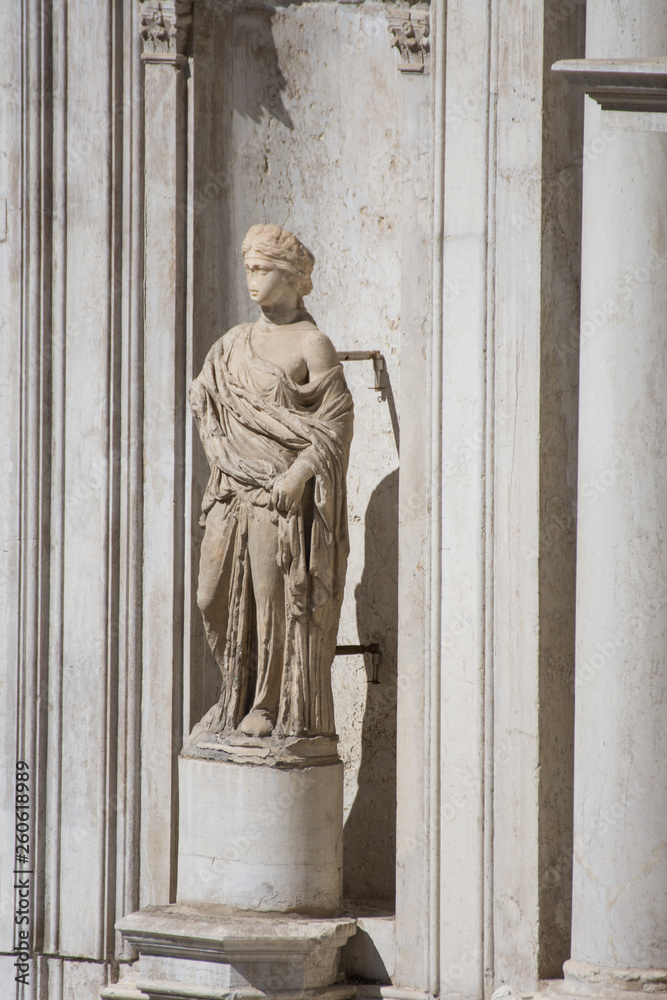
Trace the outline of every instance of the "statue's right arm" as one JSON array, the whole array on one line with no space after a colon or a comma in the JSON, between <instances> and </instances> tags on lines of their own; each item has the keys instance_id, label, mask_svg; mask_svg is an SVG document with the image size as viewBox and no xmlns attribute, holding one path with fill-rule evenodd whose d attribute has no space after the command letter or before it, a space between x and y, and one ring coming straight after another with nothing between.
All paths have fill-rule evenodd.
<instances>
[{"instance_id":1,"label":"statue's right arm","mask_svg":"<svg viewBox=\"0 0 667 1000\"><path fill-rule=\"evenodd\" d=\"M237 335L239 329L237 325L229 330L210 347L203 364L200 374L193 380L189 392L189 398L192 411L198 423L201 415L201 406L198 400L205 391L207 369L219 359L229 347Z\"/></svg>"},{"instance_id":2,"label":"statue's right arm","mask_svg":"<svg viewBox=\"0 0 667 1000\"><path fill-rule=\"evenodd\" d=\"M210 406L210 394L216 381L215 374L209 371L212 365L214 368L237 337L242 326L238 325L228 331L211 346L205 359L200 375L193 380L189 393L189 402L207 457L212 468L215 463L215 456L212 447L212 440L225 432L219 421L225 416Z\"/></svg>"},{"instance_id":3,"label":"statue's right arm","mask_svg":"<svg viewBox=\"0 0 667 1000\"><path fill-rule=\"evenodd\" d=\"M238 334L241 325L237 325L229 330L221 337L213 343L209 349L205 358L199 378L205 372L208 365L216 361L219 357L225 353ZM193 382L193 386L198 381L197 377Z\"/></svg>"}]
</instances>

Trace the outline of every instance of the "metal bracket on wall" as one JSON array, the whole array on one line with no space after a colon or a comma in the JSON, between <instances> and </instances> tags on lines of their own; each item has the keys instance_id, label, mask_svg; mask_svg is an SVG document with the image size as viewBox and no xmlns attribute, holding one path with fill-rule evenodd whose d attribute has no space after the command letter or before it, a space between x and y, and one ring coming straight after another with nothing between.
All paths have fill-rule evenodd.
<instances>
[{"instance_id":1,"label":"metal bracket on wall","mask_svg":"<svg viewBox=\"0 0 667 1000\"><path fill-rule=\"evenodd\" d=\"M370 654L371 660L371 672L369 678L369 683L374 684L380 684L378 677L382 654L381 649L378 643L372 643L364 645L362 644L354 645L341 645L336 647L335 656L347 655Z\"/></svg>"},{"instance_id":2,"label":"metal bracket on wall","mask_svg":"<svg viewBox=\"0 0 667 1000\"><path fill-rule=\"evenodd\" d=\"M339 361L347 361L372 360L374 372L374 384L373 389L379 393L379 400L382 401L385 397L385 387L383 381L382 373L386 370L386 363L384 357L380 351L344 351L336 353Z\"/></svg>"}]
</instances>

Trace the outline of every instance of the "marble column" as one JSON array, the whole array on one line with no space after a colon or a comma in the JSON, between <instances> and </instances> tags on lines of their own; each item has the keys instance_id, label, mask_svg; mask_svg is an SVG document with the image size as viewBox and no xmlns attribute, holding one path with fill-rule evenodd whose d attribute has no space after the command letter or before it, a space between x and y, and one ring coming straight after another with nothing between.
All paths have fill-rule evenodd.
<instances>
[{"instance_id":1,"label":"marble column","mask_svg":"<svg viewBox=\"0 0 667 1000\"><path fill-rule=\"evenodd\" d=\"M607 112L587 98L584 167L578 533L573 904L571 960L565 964L565 983L559 988L569 994L601 992L610 997L627 991L667 991L667 610L667 261L667 135L656 132L605 130ZM632 61L667 55L667 25L661 0L610 5L606 0L589 0L587 11L587 58L580 73L601 72L591 60L627 60L627 66L607 64L620 75L605 82L624 88ZM637 88L629 87L630 105L606 94L602 107L630 107ZM613 111L615 124L625 111Z\"/></svg>"}]
</instances>

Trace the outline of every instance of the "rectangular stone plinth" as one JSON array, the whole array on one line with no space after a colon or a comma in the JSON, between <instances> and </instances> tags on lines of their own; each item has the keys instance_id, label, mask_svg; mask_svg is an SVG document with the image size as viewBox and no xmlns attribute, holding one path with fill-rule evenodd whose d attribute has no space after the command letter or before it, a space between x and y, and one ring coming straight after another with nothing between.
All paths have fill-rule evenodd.
<instances>
[{"instance_id":1,"label":"rectangular stone plinth","mask_svg":"<svg viewBox=\"0 0 667 1000\"><path fill-rule=\"evenodd\" d=\"M223 1000L233 992L237 1000L265 997L283 1000L306 1000L314 997L341 1000L353 996L355 988L337 983L340 948L356 930L356 921L350 918L312 918L297 915L249 913L212 905L190 906L176 904L162 907L150 907L130 915L116 925L123 937L139 954L138 968L134 968L132 980L108 988L100 994L106 1000L168 997L177 1000Z\"/></svg>"}]
</instances>

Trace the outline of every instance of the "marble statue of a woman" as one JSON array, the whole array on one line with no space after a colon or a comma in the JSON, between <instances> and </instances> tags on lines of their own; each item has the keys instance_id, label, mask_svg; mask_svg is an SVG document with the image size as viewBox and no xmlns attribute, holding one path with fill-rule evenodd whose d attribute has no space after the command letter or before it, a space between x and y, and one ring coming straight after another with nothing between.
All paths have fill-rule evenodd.
<instances>
[{"instance_id":1,"label":"marble statue of a woman","mask_svg":"<svg viewBox=\"0 0 667 1000\"><path fill-rule=\"evenodd\" d=\"M254 225L241 245L250 297L262 308L258 321L233 327L212 347L190 393L190 402L211 472L202 507L203 537L197 596L210 646L223 676L220 699L191 734L230 734L237 729L246 736L309 736L335 733L330 677L349 550L346 505L346 476L353 421L353 403L331 341L318 330L302 299L312 288L313 255L292 233L274 225Z\"/></svg>"}]
</instances>

